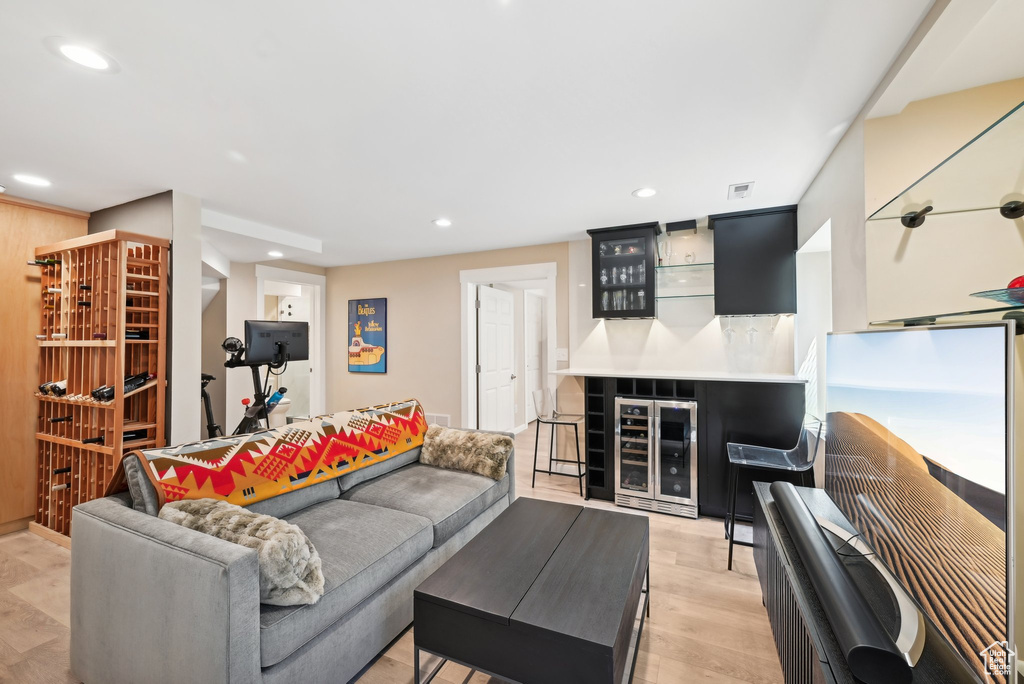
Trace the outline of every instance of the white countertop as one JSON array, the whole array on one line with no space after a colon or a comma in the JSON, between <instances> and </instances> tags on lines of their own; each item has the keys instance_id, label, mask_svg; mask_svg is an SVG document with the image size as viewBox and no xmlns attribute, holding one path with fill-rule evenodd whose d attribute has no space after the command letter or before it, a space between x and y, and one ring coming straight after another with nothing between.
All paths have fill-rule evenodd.
<instances>
[{"instance_id":1,"label":"white countertop","mask_svg":"<svg viewBox=\"0 0 1024 684\"><path fill-rule=\"evenodd\" d=\"M783 383L802 384L807 381L795 375L785 374L726 372L647 370L622 370L591 368L570 368L553 371L557 375L597 377L659 379L709 381L754 382L765 383Z\"/></svg>"}]
</instances>

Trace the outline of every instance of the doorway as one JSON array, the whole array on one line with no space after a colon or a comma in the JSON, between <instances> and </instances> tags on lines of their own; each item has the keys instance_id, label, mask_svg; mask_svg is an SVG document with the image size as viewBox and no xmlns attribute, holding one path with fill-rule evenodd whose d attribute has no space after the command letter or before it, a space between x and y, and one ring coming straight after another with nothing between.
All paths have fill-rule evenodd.
<instances>
[{"instance_id":1,"label":"doorway","mask_svg":"<svg viewBox=\"0 0 1024 684\"><path fill-rule=\"evenodd\" d=\"M545 263L460 271L462 295L462 427L522 432L534 417L532 390L549 388L553 381L550 376L554 369L556 263Z\"/></svg>"},{"instance_id":2,"label":"doorway","mask_svg":"<svg viewBox=\"0 0 1024 684\"><path fill-rule=\"evenodd\" d=\"M271 392L286 387L286 396L291 402L288 413L290 420L326 413L325 368L325 346L324 303L325 277L308 273L257 265L257 319L264 320L298 321L309 323L309 360L291 361L282 369L271 375Z\"/></svg>"}]
</instances>

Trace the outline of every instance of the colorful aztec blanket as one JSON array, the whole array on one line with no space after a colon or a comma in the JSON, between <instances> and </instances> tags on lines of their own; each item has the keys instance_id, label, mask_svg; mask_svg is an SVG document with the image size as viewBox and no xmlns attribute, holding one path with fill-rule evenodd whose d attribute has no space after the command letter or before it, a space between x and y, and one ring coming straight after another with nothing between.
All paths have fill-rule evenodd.
<instances>
[{"instance_id":1,"label":"colorful aztec blanket","mask_svg":"<svg viewBox=\"0 0 1024 684\"><path fill-rule=\"evenodd\" d=\"M427 428L424 411L417 400L407 401L332 414L253 434L217 438L173 447L133 451L157 491L161 507L169 500L212 498L243 506L341 476L380 462L421 445Z\"/></svg>"}]
</instances>

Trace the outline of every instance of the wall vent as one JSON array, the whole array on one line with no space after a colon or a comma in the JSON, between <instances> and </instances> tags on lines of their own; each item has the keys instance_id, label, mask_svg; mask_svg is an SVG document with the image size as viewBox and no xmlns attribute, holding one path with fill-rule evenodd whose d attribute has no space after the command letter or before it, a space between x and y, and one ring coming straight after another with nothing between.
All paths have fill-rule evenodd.
<instances>
[{"instance_id":1,"label":"wall vent","mask_svg":"<svg viewBox=\"0 0 1024 684\"><path fill-rule=\"evenodd\" d=\"M753 182L749 182L747 183L742 183L730 185L728 192L728 199L731 200L749 198L752 194Z\"/></svg>"},{"instance_id":2,"label":"wall vent","mask_svg":"<svg viewBox=\"0 0 1024 684\"><path fill-rule=\"evenodd\" d=\"M428 426L433 425L437 425L446 427L450 427L451 423L451 416L447 414L442 414L426 413L425 418Z\"/></svg>"}]
</instances>

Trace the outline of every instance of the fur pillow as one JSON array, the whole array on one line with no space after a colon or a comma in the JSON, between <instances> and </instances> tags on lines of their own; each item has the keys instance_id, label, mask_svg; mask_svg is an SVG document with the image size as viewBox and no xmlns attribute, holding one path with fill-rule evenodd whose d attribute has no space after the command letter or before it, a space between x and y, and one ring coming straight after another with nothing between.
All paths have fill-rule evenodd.
<instances>
[{"instance_id":1,"label":"fur pillow","mask_svg":"<svg viewBox=\"0 0 1024 684\"><path fill-rule=\"evenodd\" d=\"M262 603L281 606L315 604L324 593L324 581L321 558L312 544L299 527L271 516L259 514L227 502L207 498L169 502L159 511L159 517L182 526L257 550L259 567L260 599Z\"/></svg>"},{"instance_id":2,"label":"fur pillow","mask_svg":"<svg viewBox=\"0 0 1024 684\"><path fill-rule=\"evenodd\" d=\"M434 425L430 427L425 434L420 457L421 463L448 469L457 470L483 475L499 481L505 476L507 462L514 448L514 441L506 435L478 432L473 432Z\"/></svg>"}]
</instances>

